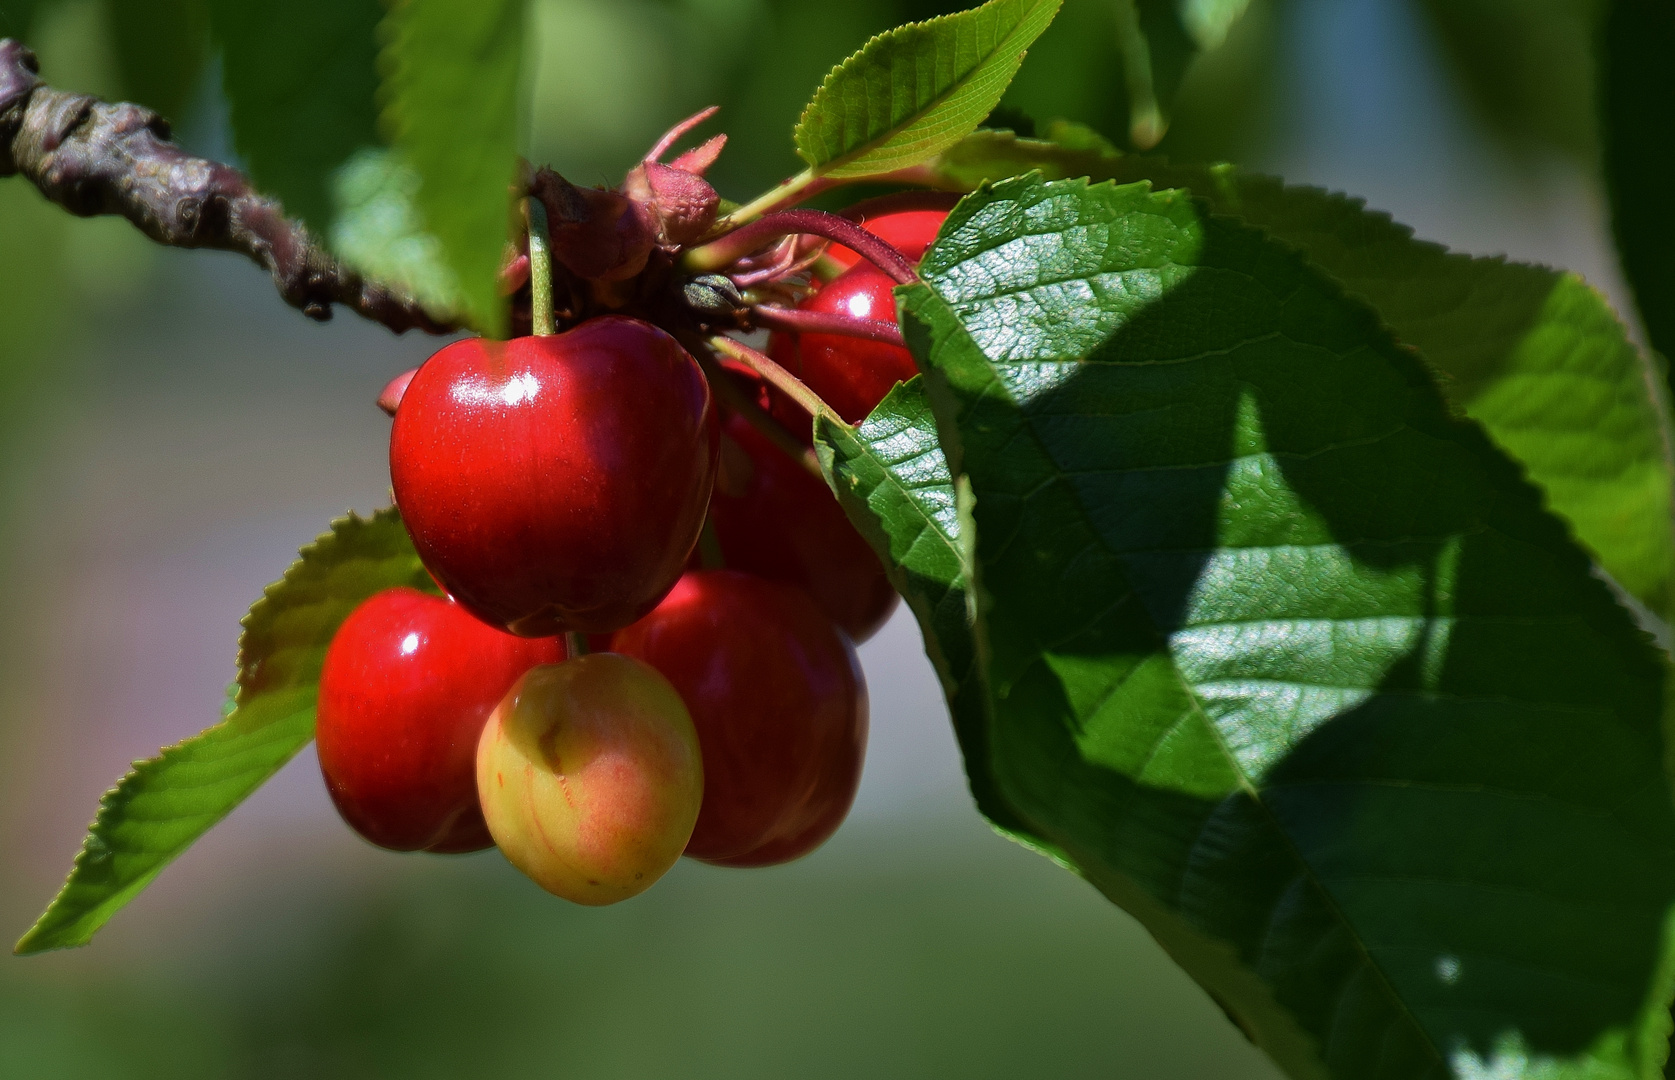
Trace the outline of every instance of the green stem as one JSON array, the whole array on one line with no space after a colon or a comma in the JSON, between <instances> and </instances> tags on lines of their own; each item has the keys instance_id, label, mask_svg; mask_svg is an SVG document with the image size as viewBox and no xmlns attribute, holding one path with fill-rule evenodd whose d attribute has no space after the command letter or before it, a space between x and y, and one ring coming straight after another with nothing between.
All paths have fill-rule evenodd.
<instances>
[{"instance_id":1,"label":"green stem","mask_svg":"<svg viewBox=\"0 0 1675 1080\"><path fill-rule=\"evenodd\" d=\"M568 658L572 659L587 655L590 651L586 634L573 631L564 634Z\"/></svg>"},{"instance_id":2,"label":"green stem","mask_svg":"<svg viewBox=\"0 0 1675 1080\"><path fill-rule=\"evenodd\" d=\"M763 435L769 442L816 479L825 480L820 466L811 448L803 444L774 417L751 397L743 393L726 371L722 369L707 349L689 346L689 351L699 362L717 399L726 407L740 415Z\"/></svg>"},{"instance_id":3,"label":"green stem","mask_svg":"<svg viewBox=\"0 0 1675 1080\"><path fill-rule=\"evenodd\" d=\"M812 416L821 416L847 429L851 428L836 411L800 380L767 356L732 338L717 334L708 339L708 344L718 351L746 365L793 400Z\"/></svg>"},{"instance_id":4,"label":"green stem","mask_svg":"<svg viewBox=\"0 0 1675 1080\"><path fill-rule=\"evenodd\" d=\"M529 229L529 243L532 331L535 336L550 336L556 334L553 301L552 263L547 216L540 199L528 198L525 203Z\"/></svg>"},{"instance_id":5,"label":"green stem","mask_svg":"<svg viewBox=\"0 0 1675 1080\"><path fill-rule=\"evenodd\" d=\"M770 212L794 205L834 185L834 182L819 176L812 171L806 169L726 215L715 223L708 235L717 236L725 234Z\"/></svg>"}]
</instances>

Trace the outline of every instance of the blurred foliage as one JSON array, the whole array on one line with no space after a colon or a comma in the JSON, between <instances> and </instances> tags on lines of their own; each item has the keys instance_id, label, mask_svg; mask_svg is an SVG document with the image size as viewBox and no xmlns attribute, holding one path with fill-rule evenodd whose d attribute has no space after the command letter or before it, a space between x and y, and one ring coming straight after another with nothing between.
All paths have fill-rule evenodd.
<instances>
[{"instance_id":1,"label":"blurred foliage","mask_svg":"<svg viewBox=\"0 0 1675 1080\"><path fill-rule=\"evenodd\" d=\"M745 873L683 864L651 893L610 909L585 909L554 901L491 854L456 861L369 853L353 863L359 889L340 878L316 883L336 899L330 907L251 881L224 903L241 914L242 933L200 926L199 944L170 962L127 963L99 951L0 966L0 1079L191 1077L404 1080L433 1077L550 1078L931 1078L1108 1077L1119 1060L1125 1075L1157 1080L1265 1080L1277 1074L1133 922L1074 877L990 835L973 820L950 848L878 833L786 868Z\"/></svg>"},{"instance_id":2,"label":"blurred foliage","mask_svg":"<svg viewBox=\"0 0 1675 1080\"><path fill-rule=\"evenodd\" d=\"M1592 48L1606 0L1418 0L1434 27L1438 42L1468 100L1479 113L1487 128L1513 148L1557 150L1587 160L1596 150Z\"/></svg>"}]
</instances>

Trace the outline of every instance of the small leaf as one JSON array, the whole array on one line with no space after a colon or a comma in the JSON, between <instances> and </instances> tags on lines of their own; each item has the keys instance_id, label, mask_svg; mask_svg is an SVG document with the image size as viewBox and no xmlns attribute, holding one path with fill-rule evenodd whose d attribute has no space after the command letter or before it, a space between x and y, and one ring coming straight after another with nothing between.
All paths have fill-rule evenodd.
<instances>
[{"instance_id":1,"label":"small leaf","mask_svg":"<svg viewBox=\"0 0 1675 1080\"><path fill-rule=\"evenodd\" d=\"M804 111L794 133L798 152L817 174L839 179L884 174L916 164L952 145L975 129L998 103L1032 42L1050 25L1061 0L991 0L978 8L899 27L878 36L830 73Z\"/></svg>"},{"instance_id":2,"label":"small leaf","mask_svg":"<svg viewBox=\"0 0 1675 1080\"><path fill-rule=\"evenodd\" d=\"M404 586L436 591L415 554L398 514L390 508L365 519L351 515L333 522L332 531L309 545L280 581L268 587L244 619L239 646L239 672L223 722L140 763L106 795L66 884L14 951L25 954L86 944L97 930L150 883L161 870L286 763L313 737L317 681L324 654L338 626L358 603L382 589Z\"/></svg>"},{"instance_id":3,"label":"small leaf","mask_svg":"<svg viewBox=\"0 0 1675 1080\"><path fill-rule=\"evenodd\" d=\"M384 11L378 0L297 0L284 4L249 3L244 0L209 0L212 31L222 50L223 87L229 101L235 145L258 189L280 200L289 215L300 219L319 235L328 235L336 215L332 189L334 174L364 148L377 146L377 27Z\"/></svg>"},{"instance_id":4,"label":"small leaf","mask_svg":"<svg viewBox=\"0 0 1675 1080\"><path fill-rule=\"evenodd\" d=\"M1231 168L1177 166L1161 159L1118 154L1086 130L1060 124L1047 132L1053 141L1016 139L999 132L978 132L946 152L927 171L938 185L965 188L1035 168L1049 178L1081 176L1124 182L1147 179L1162 187L1188 187L1216 212L1236 215L1303 249L1313 261L1375 307L1397 335L1450 377L1441 384L1453 403L1485 426L1498 443L1521 462L1615 581L1657 613L1667 613L1675 603L1675 541L1671 526L1671 490L1675 485L1668 414L1655 389L1663 376L1634 344L1604 298L1574 274L1493 258L1472 258L1414 238L1410 230L1357 200Z\"/></svg>"},{"instance_id":5,"label":"small leaf","mask_svg":"<svg viewBox=\"0 0 1675 1080\"><path fill-rule=\"evenodd\" d=\"M438 238L445 262L457 280L462 307L472 325L488 335L504 336L508 314L495 279L509 231L511 195L518 159L518 100L526 8L524 0L397 0L384 24L384 119L405 159L421 180L416 200L427 231Z\"/></svg>"},{"instance_id":6,"label":"small leaf","mask_svg":"<svg viewBox=\"0 0 1675 1080\"><path fill-rule=\"evenodd\" d=\"M111 39L124 90L123 97L151 108L173 124L181 123L197 89L208 52L208 16L202 0L109 0L107 7L111 28Z\"/></svg>"},{"instance_id":7,"label":"small leaf","mask_svg":"<svg viewBox=\"0 0 1675 1080\"><path fill-rule=\"evenodd\" d=\"M1675 912L1675 816L1663 771L1664 665L1516 469L1470 421L1452 418L1424 365L1296 251L1177 192L1021 177L979 190L956 207L899 303L954 473L970 483L976 640L987 709L985 771L1007 806L1145 925L1280 1065L1297 1077L1650 1078L1665 1058L1672 965L1666 928Z\"/></svg>"},{"instance_id":8,"label":"small leaf","mask_svg":"<svg viewBox=\"0 0 1675 1080\"><path fill-rule=\"evenodd\" d=\"M1600 98L1605 171L1618 250L1652 347L1666 358L1675 357L1675 238L1675 201L1670 198L1669 179L1675 172L1675 64L1675 6L1664 0L1616 0L1610 6L1600 44Z\"/></svg>"}]
</instances>

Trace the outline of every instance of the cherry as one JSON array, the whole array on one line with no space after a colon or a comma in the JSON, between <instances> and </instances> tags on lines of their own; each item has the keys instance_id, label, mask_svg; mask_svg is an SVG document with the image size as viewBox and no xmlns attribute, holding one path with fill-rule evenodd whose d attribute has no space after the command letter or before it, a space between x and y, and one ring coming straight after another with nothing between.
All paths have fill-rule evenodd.
<instances>
[{"instance_id":1,"label":"cherry","mask_svg":"<svg viewBox=\"0 0 1675 1080\"><path fill-rule=\"evenodd\" d=\"M452 602L404 587L380 592L358 606L340 627L327 650L320 680L316 733L320 765L330 796L344 820L372 844L396 850L473 851L492 845L478 805L473 764L477 740L488 715L515 680L533 666L564 658L563 644L554 639L527 639L505 634L475 619Z\"/></svg>"},{"instance_id":2,"label":"cherry","mask_svg":"<svg viewBox=\"0 0 1675 1080\"><path fill-rule=\"evenodd\" d=\"M704 787L702 759L693 723L679 695L666 679L644 663L624 656L601 652L530 670L510 691L485 724L477 750L475 782L489 830L509 861L549 892L578 903L603 906L636 895L658 880L682 854L699 815Z\"/></svg>"},{"instance_id":3,"label":"cherry","mask_svg":"<svg viewBox=\"0 0 1675 1080\"><path fill-rule=\"evenodd\" d=\"M797 334L775 333L770 340L768 355L805 383L852 425L864 419L896 383L906 381L918 372L911 352L900 346L848 336L810 333ZM894 282L870 263L859 262L797 305L798 309L895 322ZM811 425L806 414L788 402L775 400L775 412L797 433L806 437ZM787 416L786 407L796 411Z\"/></svg>"},{"instance_id":4,"label":"cherry","mask_svg":"<svg viewBox=\"0 0 1675 1080\"><path fill-rule=\"evenodd\" d=\"M805 588L823 612L856 642L867 640L887 621L899 599L872 547L854 527L826 484L801 467L742 417L732 413L724 424L721 474L711 499L710 518L726 567Z\"/></svg>"},{"instance_id":5,"label":"cherry","mask_svg":"<svg viewBox=\"0 0 1675 1080\"><path fill-rule=\"evenodd\" d=\"M810 852L833 833L849 809L859 782L867 730L867 697L853 646L802 590L735 571L700 571L688 573L650 615L612 636L614 650L645 661L669 679L690 709L704 757L705 791L702 808L685 854L719 864L758 865L788 861Z\"/></svg>"},{"instance_id":6,"label":"cherry","mask_svg":"<svg viewBox=\"0 0 1675 1080\"><path fill-rule=\"evenodd\" d=\"M921 191L899 193L857 203L842 213L897 249L911 262L917 264L935 238L948 214L961 196L953 193ZM862 260L852 249L833 243L826 249L826 256L844 269L854 266Z\"/></svg>"},{"instance_id":7,"label":"cherry","mask_svg":"<svg viewBox=\"0 0 1675 1080\"><path fill-rule=\"evenodd\" d=\"M696 362L665 332L637 319L604 315L562 334L497 341L470 338L445 346L420 368L403 393L392 430L390 460L395 498L425 566L461 605L484 620L523 636L614 631L649 611L674 583L699 534L713 481L718 432L706 382Z\"/></svg>"}]
</instances>

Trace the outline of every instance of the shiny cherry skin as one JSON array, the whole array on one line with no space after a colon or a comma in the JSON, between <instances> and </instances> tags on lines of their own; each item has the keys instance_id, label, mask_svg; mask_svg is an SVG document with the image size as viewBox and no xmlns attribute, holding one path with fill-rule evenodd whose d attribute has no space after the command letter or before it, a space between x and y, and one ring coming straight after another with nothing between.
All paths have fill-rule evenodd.
<instances>
[{"instance_id":1,"label":"shiny cherry skin","mask_svg":"<svg viewBox=\"0 0 1675 1080\"><path fill-rule=\"evenodd\" d=\"M803 588L823 612L857 643L868 639L887 621L900 599L887 578L884 566L864 537L856 530L826 484L808 472L739 415L731 413L724 423L721 471L711 500L710 519L726 567Z\"/></svg>"},{"instance_id":2,"label":"shiny cherry skin","mask_svg":"<svg viewBox=\"0 0 1675 1080\"><path fill-rule=\"evenodd\" d=\"M704 802L685 854L719 864L764 865L799 858L826 840L846 816L859 783L867 731L867 696L853 646L803 591L732 570L689 572L652 613L612 637L614 651L645 661L669 679L685 701L697 730L706 774Z\"/></svg>"},{"instance_id":3,"label":"shiny cherry skin","mask_svg":"<svg viewBox=\"0 0 1675 1080\"><path fill-rule=\"evenodd\" d=\"M469 339L450 344L429 359L406 386L392 427L390 459L393 493L422 561L448 592L477 617L519 635L537 637L568 631L609 632L648 612L676 581L701 529L714 475L718 431L707 384L696 362L666 332L634 318L604 315L561 334L500 341Z\"/></svg>"},{"instance_id":4,"label":"shiny cherry skin","mask_svg":"<svg viewBox=\"0 0 1675 1080\"><path fill-rule=\"evenodd\" d=\"M858 203L843 211L843 215L861 224L863 228L891 244L911 262L917 264L935 238L949 212L960 198L956 193L922 191L898 193ZM826 256L845 270L862 260L852 249L833 243L827 249Z\"/></svg>"},{"instance_id":5,"label":"shiny cherry skin","mask_svg":"<svg viewBox=\"0 0 1675 1080\"><path fill-rule=\"evenodd\" d=\"M598 653L532 669L514 686L484 726L477 750L476 785L488 827L507 859L549 892L581 904L602 905L624 900L648 888L680 858L698 818L704 790L702 759L694 726L680 696L664 677L642 662L616 654Z\"/></svg>"},{"instance_id":6,"label":"shiny cherry skin","mask_svg":"<svg viewBox=\"0 0 1675 1080\"><path fill-rule=\"evenodd\" d=\"M475 751L483 724L509 688L529 668L562 659L565 651L557 639L528 639L506 634L477 620L453 602L405 587L380 592L359 605L340 627L327 650L320 680L316 732L319 762L330 796L344 820L370 843L395 850L475 851L493 844L479 809L475 778Z\"/></svg>"},{"instance_id":7,"label":"shiny cherry skin","mask_svg":"<svg viewBox=\"0 0 1675 1080\"><path fill-rule=\"evenodd\" d=\"M864 419L897 382L905 382L918 372L910 351L900 346L842 335L777 333L770 338L769 356L796 375L852 425ZM860 262L797 304L800 310L840 314L895 323L894 282L870 263ZM788 423L801 436L808 437L809 423L804 412L801 420Z\"/></svg>"}]
</instances>

